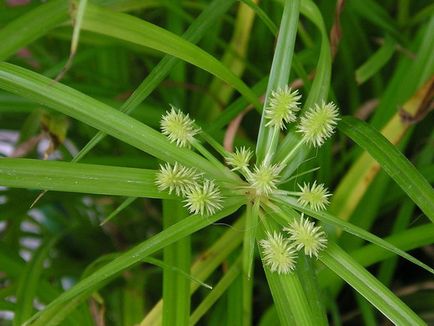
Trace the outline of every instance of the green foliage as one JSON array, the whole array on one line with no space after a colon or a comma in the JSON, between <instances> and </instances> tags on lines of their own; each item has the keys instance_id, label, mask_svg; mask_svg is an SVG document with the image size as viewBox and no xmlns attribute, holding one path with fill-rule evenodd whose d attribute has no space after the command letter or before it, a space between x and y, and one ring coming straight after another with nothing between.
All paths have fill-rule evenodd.
<instances>
[{"instance_id":1,"label":"green foliage","mask_svg":"<svg viewBox=\"0 0 434 326\"><path fill-rule=\"evenodd\" d=\"M434 132L430 123L434 80L433 5L428 1L362 1L262 0L163 1L145 0L55 0L40 4L10 0L0 4L0 323L6 325L227 325L273 325L382 324L387 319L398 325L423 325L433 323L433 292L426 286L433 277L432 250L422 250L433 244L434 196L432 184Z\"/></svg>"}]
</instances>

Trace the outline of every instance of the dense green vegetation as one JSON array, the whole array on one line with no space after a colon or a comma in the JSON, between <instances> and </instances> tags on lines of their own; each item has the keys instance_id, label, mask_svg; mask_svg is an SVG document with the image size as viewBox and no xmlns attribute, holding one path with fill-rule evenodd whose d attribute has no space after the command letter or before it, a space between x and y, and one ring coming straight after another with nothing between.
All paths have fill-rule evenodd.
<instances>
[{"instance_id":1,"label":"dense green vegetation","mask_svg":"<svg viewBox=\"0 0 434 326\"><path fill-rule=\"evenodd\" d=\"M434 5L429 1L223 0L93 0L9 1L0 4L0 261L0 325L300 325L422 325L434 323L433 263L434 219L434 138L432 114L434 87Z\"/></svg>"}]
</instances>

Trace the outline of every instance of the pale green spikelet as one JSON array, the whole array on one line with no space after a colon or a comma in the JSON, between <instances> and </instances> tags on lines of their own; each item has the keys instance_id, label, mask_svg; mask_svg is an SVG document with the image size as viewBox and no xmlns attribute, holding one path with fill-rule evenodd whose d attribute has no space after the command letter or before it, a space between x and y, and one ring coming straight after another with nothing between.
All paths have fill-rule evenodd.
<instances>
[{"instance_id":1,"label":"pale green spikelet","mask_svg":"<svg viewBox=\"0 0 434 326\"><path fill-rule=\"evenodd\" d=\"M333 102L326 104L324 102L320 105L316 104L314 108L309 109L301 119L296 131L303 134L303 138L305 142L315 147L321 146L325 141L328 138L332 135L339 119L338 114L338 110L336 106Z\"/></svg>"},{"instance_id":2,"label":"pale green spikelet","mask_svg":"<svg viewBox=\"0 0 434 326\"><path fill-rule=\"evenodd\" d=\"M299 95L297 90L292 91L290 87L284 86L283 88L279 88L271 93L271 95L268 107L265 110L265 117L268 121L265 126L272 126L281 129L285 129L285 124L292 122L296 120L296 112L300 110L299 105L299 100L301 99L301 95Z\"/></svg>"},{"instance_id":3,"label":"pale green spikelet","mask_svg":"<svg viewBox=\"0 0 434 326\"><path fill-rule=\"evenodd\" d=\"M304 253L310 257L314 256L318 258L319 253L326 248L327 244L327 239L325 233L320 226L315 226L314 222L310 222L309 220L304 218L303 213L300 218L297 218L292 221L289 226L283 229L285 231L290 235L289 240L293 241L293 244L296 249L299 250L304 248Z\"/></svg>"},{"instance_id":4,"label":"pale green spikelet","mask_svg":"<svg viewBox=\"0 0 434 326\"><path fill-rule=\"evenodd\" d=\"M202 185L197 184L193 187L187 192L184 206L188 208L189 212L193 214L208 215L212 215L223 208L221 204L223 200L219 187L211 180L205 179Z\"/></svg>"},{"instance_id":5,"label":"pale green spikelet","mask_svg":"<svg viewBox=\"0 0 434 326\"><path fill-rule=\"evenodd\" d=\"M160 124L162 133L167 136L170 142L175 142L178 147L189 147L194 140L194 136L200 131L194 127L194 120L190 119L188 114L185 114L180 110L171 105L171 111L166 113L162 118Z\"/></svg>"},{"instance_id":6,"label":"pale green spikelet","mask_svg":"<svg viewBox=\"0 0 434 326\"><path fill-rule=\"evenodd\" d=\"M167 163L164 165L160 165L160 169L157 174L155 183L160 191L168 190L170 195L174 191L177 196L185 196L188 191L197 184L198 181L202 174L198 172L193 168L188 168L179 164L178 162L175 162L174 165Z\"/></svg>"},{"instance_id":7,"label":"pale green spikelet","mask_svg":"<svg viewBox=\"0 0 434 326\"><path fill-rule=\"evenodd\" d=\"M251 188L255 191L256 195L260 196L264 195L267 196L277 189L278 182L280 181L279 173L281 172L281 166L277 164L272 165L268 165L264 162L260 165L255 165L253 172L249 173L247 180Z\"/></svg>"},{"instance_id":8,"label":"pale green spikelet","mask_svg":"<svg viewBox=\"0 0 434 326\"><path fill-rule=\"evenodd\" d=\"M226 157L226 161L228 165L232 167L232 171L240 170L244 170L248 168L249 167L249 163L253 155L253 152L249 149L245 147L240 147L242 148L236 148L235 153L231 153Z\"/></svg>"},{"instance_id":9,"label":"pale green spikelet","mask_svg":"<svg viewBox=\"0 0 434 326\"><path fill-rule=\"evenodd\" d=\"M329 199L328 199L331 195L323 184L317 184L316 180L312 185L304 183L303 186L298 185L300 189L298 201L301 205L305 206L309 206L312 210L318 211L325 210L327 205L329 204Z\"/></svg>"},{"instance_id":10,"label":"pale green spikelet","mask_svg":"<svg viewBox=\"0 0 434 326\"><path fill-rule=\"evenodd\" d=\"M263 258L264 264L269 268L271 272L276 272L279 274L287 274L291 272L295 269L297 256L296 250L287 239L285 239L281 233L273 232L273 234L267 232L266 239L260 240L259 243L262 249Z\"/></svg>"}]
</instances>

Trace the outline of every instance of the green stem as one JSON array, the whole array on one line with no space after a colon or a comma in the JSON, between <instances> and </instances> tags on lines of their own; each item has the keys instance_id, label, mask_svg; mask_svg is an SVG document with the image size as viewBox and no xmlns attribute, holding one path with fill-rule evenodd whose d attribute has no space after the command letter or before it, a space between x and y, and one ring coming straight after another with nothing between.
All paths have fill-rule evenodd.
<instances>
[{"instance_id":1,"label":"green stem","mask_svg":"<svg viewBox=\"0 0 434 326\"><path fill-rule=\"evenodd\" d=\"M275 155L277 146L278 144L280 129L274 126L270 130L269 138L267 139L267 143L266 148L268 148L269 149L264 159L266 165L270 165L272 162Z\"/></svg>"},{"instance_id":2,"label":"green stem","mask_svg":"<svg viewBox=\"0 0 434 326\"><path fill-rule=\"evenodd\" d=\"M239 181L239 179L236 174L232 172L221 162L204 147L199 141L195 140L192 142L192 146L201 154L211 163L216 167L220 169L221 173L223 174L229 179L233 181Z\"/></svg>"},{"instance_id":3,"label":"green stem","mask_svg":"<svg viewBox=\"0 0 434 326\"><path fill-rule=\"evenodd\" d=\"M303 139L299 142L298 142L296 146L292 148L292 149L285 157L281 162L281 165L285 167L291 158L295 157L294 156L297 152L300 147L304 144L304 140Z\"/></svg>"},{"instance_id":4,"label":"green stem","mask_svg":"<svg viewBox=\"0 0 434 326\"><path fill-rule=\"evenodd\" d=\"M223 146L219 143L211 136L202 129L200 133L200 136L223 157L227 157L227 153Z\"/></svg>"}]
</instances>

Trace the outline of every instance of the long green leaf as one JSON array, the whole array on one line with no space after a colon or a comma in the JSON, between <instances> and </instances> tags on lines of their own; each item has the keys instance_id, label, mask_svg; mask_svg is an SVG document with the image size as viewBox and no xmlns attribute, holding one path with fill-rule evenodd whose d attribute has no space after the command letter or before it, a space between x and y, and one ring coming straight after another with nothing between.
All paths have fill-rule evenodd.
<instances>
[{"instance_id":1,"label":"long green leaf","mask_svg":"<svg viewBox=\"0 0 434 326\"><path fill-rule=\"evenodd\" d=\"M216 179L222 179L222 170L217 168L200 156L186 149L176 147L158 132L144 124L102 103L71 88L51 80L41 75L17 66L2 62L0 66L0 88L33 100L79 120L104 132L144 151L164 161L171 162L178 161L185 165L198 167L211 175ZM227 177L233 178L233 173L227 173Z\"/></svg>"},{"instance_id":2,"label":"long green leaf","mask_svg":"<svg viewBox=\"0 0 434 326\"><path fill-rule=\"evenodd\" d=\"M229 199L224 206L227 207L217 214L206 218L194 215L190 216L166 229L131 249L89 276L83 279L72 288L65 292L52 302L43 310L35 315L25 323L37 326L47 325L50 320L58 318L62 306L69 301L79 296L82 300L104 284L103 283L124 270L131 267L150 255L175 242L197 231L234 212L240 207L241 203Z\"/></svg>"},{"instance_id":3,"label":"long green leaf","mask_svg":"<svg viewBox=\"0 0 434 326\"><path fill-rule=\"evenodd\" d=\"M149 96L164 79L176 65L179 61L179 59L175 57L167 55L157 64L127 100L121 106L120 111L129 114L135 110L141 102ZM205 33L216 21L220 17L228 10L235 0L215 0L209 4L206 8L192 24L183 35L183 38L192 43L197 43ZM98 143L106 136L101 131L96 134L82 150L75 156L73 161L78 161L85 155ZM239 100L245 101L245 99L241 97Z\"/></svg>"},{"instance_id":4,"label":"long green leaf","mask_svg":"<svg viewBox=\"0 0 434 326\"><path fill-rule=\"evenodd\" d=\"M129 15L115 12L89 4L87 8L83 22L82 29L105 35L157 50L174 56L199 67L211 73L236 89L253 104L256 106L261 106L254 92L246 85L218 60L197 46L166 30L150 23Z\"/></svg>"},{"instance_id":5,"label":"long green leaf","mask_svg":"<svg viewBox=\"0 0 434 326\"><path fill-rule=\"evenodd\" d=\"M434 225L430 223L425 225L413 228L391 236L384 239L386 241L406 251L407 251L429 245L433 243ZM393 252L373 244L368 244L350 253L351 257L364 267L367 267L391 257L395 257ZM327 287L333 286L333 290L337 287L335 274L329 270L323 269L318 274L319 281L322 286Z\"/></svg>"},{"instance_id":6,"label":"long green leaf","mask_svg":"<svg viewBox=\"0 0 434 326\"><path fill-rule=\"evenodd\" d=\"M121 212L131 204L138 198L136 197L129 197L123 201L115 210L100 223L100 225L102 225L114 218Z\"/></svg>"},{"instance_id":7,"label":"long green leaf","mask_svg":"<svg viewBox=\"0 0 434 326\"><path fill-rule=\"evenodd\" d=\"M155 184L155 171L151 170L76 163L37 160L29 159L18 159L4 158L0 160L0 185L10 187L60 191L76 192L96 194L129 196L155 198L174 198L164 192L160 192Z\"/></svg>"},{"instance_id":8,"label":"long green leaf","mask_svg":"<svg viewBox=\"0 0 434 326\"><path fill-rule=\"evenodd\" d=\"M269 105L270 97L272 91L283 87L288 84L291 67L292 57L293 55L298 23L300 0L284 1L284 9L278 35L277 43L274 55L264 103L264 108ZM256 149L257 162L261 162L267 154L273 155L277 144L276 139L278 139L279 128L271 128L266 127L265 109L263 110L258 137Z\"/></svg>"},{"instance_id":9,"label":"long green leaf","mask_svg":"<svg viewBox=\"0 0 434 326\"><path fill-rule=\"evenodd\" d=\"M278 32L278 31L277 27L269 16L252 0L240 0L250 7L267 27L274 36L276 36Z\"/></svg>"},{"instance_id":10,"label":"long green leaf","mask_svg":"<svg viewBox=\"0 0 434 326\"><path fill-rule=\"evenodd\" d=\"M384 43L378 51L373 55L362 65L357 69L355 73L356 80L360 85L366 81L370 78L382 68L390 59L395 51L396 43L391 37L386 37Z\"/></svg>"},{"instance_id":11,"label":"long green leaf","mask_svg":"<svg viewBox=\"0 0 434 326\"><path fill-rule=\"evenodd\" d=\"M180 271L188 274L190 270L191 258L191 241L189 236L184 238L168 246L163 249L164 261L165 264L172 267L174 269L165 269L163 273L163 298L164 302L163 309L163 325L171 326L177 324L187 326L190 314L190 280L180 273ZM177 201L164 200L163 203L163 227L167 228L182 220L188 215L185 208Z\"/></svg>"},{"instance_id":12,"label":"long green leaf","mask_svg":"<svg viewBox=\"0 0 434 326\"><path fill-rule=\"evenodd\" d=\"M327 99L330 85L331 71L331 53L327 30L326 30L324 21L322 17L321 12L315 3L310 0L303 0L301 3L300 12L315 24L321 34L321 42L320 53L315 74L315 78L307 98L304 105L303 110L313 106L315 104Z\"/></svg>"},{"instance_id":13,"label":"long green leaf","mask_svg":"<svg viewBox=\"0 0 434 326\"><path fill-rule=\"evenodd\" d=\"M410 255L379 237L357 226L324 212L318 212L303 206L297 202L294 198L286 197L280 197L278 201L284 205L280 205L280 211L284 211L287 209L287 205L295 209L319 220L322 222L336 226L341 228L345 231L377 245L398 255L421 267L434 275L434 269L423 263L419 260ZM280 214L285 219L287 219L284 214Z\"/></svg>"},{"instance_id":14,"label":"long green leaf","mask_svg":"<svg viewBox=\"0 0 434 326\"><path fill-rule=\"evenodd\" d=\"M365 122L356 119L352 117L343 117L338 128L365 150L379 163L384 170L420 208L433 223L434 221L434 190L426 180L417 170L411 162L379 132Z\"/></svg>"},{"instance_id":15,"label":"long green leaf","mask_svg":"<svg viewBox=\"0 0 434 326\"><path fill-rule=\"evenodd\" d=\"M320 259L327 267L337 274L361 294L373 305L379 310L390 320L396 325L425 325L425 323L406 305L386 287L371 274L354 260L335 243L331 242L325 251L321 254Z\"/></svg>"},{"instance_id":16,"label":"long green leaf","mask_svg":"<svg viewBox=\"0 0 434 326\"><path fill-rule=\"evenodd\" d=\"M69 16L68 11L68 1L62 0L55 0L41 5L13 21L0 30L0 40L2 40L2 44L0 48L0 61L4 60L15 53L19 49L24 46L45 34L52 29L64 22L68 20Z\"/></svg>"},{"instance_id":17,"label":"long green leaf","mask_svg":"<svg viewBox=\"0 0 434 326\"><path fill-rule=\"evenodd\" d=\"M224 275L217 284L207 296L192 313L190 318L189 325L194 326L200 319L215 303L225 292L227 289L241 272L241 259L239 258L234 262L230 268Z\"/></svg>"},{"instance_id":18,"label":"long green leaf","mask_svg":"<svg viewBox=\"0 0 434 326\"><path fill-rule=\"evenodd\" d=\"M300 13L312 22L318 29L321 35L321 43L320 52L315 73L315 77L303 107L302 112L315 104L326 100L328 95L331 75L331 62L332 64L330 46L327 32L324 21L322 17L321 12L315 3L310 0L302 0L300 7ZM277 155L279 157L283 156L291 150L293 144L292 139L293 137L291 133L288 133L279 147ZM287 170L292 170L289 166Z\"/></svg>"},{"instance_id":19,"label":"long green leaf","mask_svg":"<svg viewBox=\"0 0 434 326\"><path fill-rule=\"evenodd\" d=\"M22 271L20 276L19 285L17 292L17 308L15 311L14 325L22 325L23 322L33 314L33 301L37 292L38 282L39 284L42 272L44 268L43 263L47 256L49 251L55 243L58 238L55 237L48 240L46 243L42 244L34 254L31 260Z\"/></svg>"},{"instance_id":20,"label":"long green leaf","mask_svg":"<svg viewBox=\"0 0 434 326\"><path fill-rule=\"evenodd\" d=\"M191 268L191 275L196 279L200 281L206 280L219 265L240 245L242 238L240 236L240 230L244 229L244 217L241 217L238 221L233 224L210 248L201 254ZM163 302L161 299L146 316L144 320L140 324L141 326L158 325L162 323L162 308ZM199 287L199 282L192 282L190 292L191 296Z\"/></svg>"},{"instance_id":21,"label":"long green leaf","mask_svg":"<svg viewBox=\"0 0 434 326\"><path fill-rule=\"evenodd\" d=\"M243 325L251 325L252 304L253 286L254 278L252 273L253 269L254 254L257 230L259 219L258 220L259 203L252 204L248 202L246 212L246 220L243 243L242 258L242 271L243 269L242 278L242 304L243 302L242 312L243 317L242 319Z\"/></svg>"}]
</instances>

